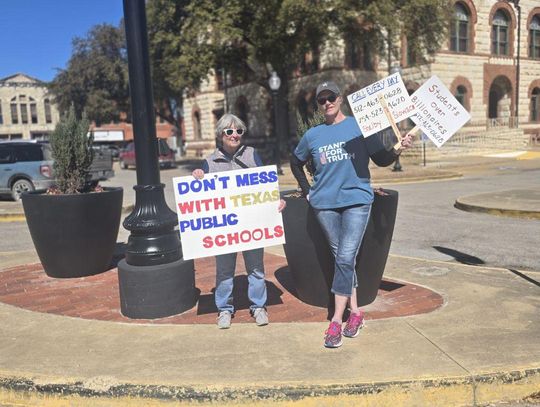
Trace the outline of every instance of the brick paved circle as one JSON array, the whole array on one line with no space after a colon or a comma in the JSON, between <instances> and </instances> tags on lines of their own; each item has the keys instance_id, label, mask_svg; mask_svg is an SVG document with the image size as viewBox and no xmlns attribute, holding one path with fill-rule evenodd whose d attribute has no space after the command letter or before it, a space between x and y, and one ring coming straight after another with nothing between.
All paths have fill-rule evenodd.
<instances>
[{"instance_id":1,"label":"brick paved circle","mask_svg":"<svg viewBox=\"0 0 540 407\"><path fill-rule=\"evenodd\" d=\"M132 320L120 314L118 281L116 268L95 276L72 279L56 279L48 277L39 263L23 265L0 270L0 302L33 311L94 320L135 323L176 324L215 324L216 311L213 298L215 271L215 261L212 257L195 260L196 285L201 291L199 301L193 309L180 315L152 320ZM268 309L271 322L322 322L327 320L327 310L302 303L294 294L294 288L285 258L265 252L265 262L268 290ZM426 288L407 283L384 279L375 302L364 308L367 313L367 319L378 319L427 313L439 308L443 303L443 298L438 294ZM249 312L249 302L247 296L247 281L242 256L238 256L237 273L235 280L234 302L237 311L233 323L253 322Z\"/></svg>"}]
</instances>

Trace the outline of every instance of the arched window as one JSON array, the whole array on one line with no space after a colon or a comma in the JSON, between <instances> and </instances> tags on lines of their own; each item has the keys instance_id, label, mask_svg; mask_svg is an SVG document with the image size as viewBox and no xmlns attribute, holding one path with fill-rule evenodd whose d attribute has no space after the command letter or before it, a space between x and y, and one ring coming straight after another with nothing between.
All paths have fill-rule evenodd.
<instances>
[{"instance_id":1,"label":"arched window","mask_svg":"<svg viewBox=\"0 0 540 407\"><path fill-rule=\"evenodd\" d=\"M458 52L469 52L469 47L470 17L470 13L466 7L461 3L456 3L454 6L454 14L450 29L451 35L450 50Z\"/></svg>"},{"instance_id":2,"label":"arched window","mask_svg":"<svg viewBox=\"0 0 540 407\"><path fill-rule=\"evenodd\" d=\"M533 18L529 27L529 57L535 59L540 59L540 15L533 16Z\"/></svg>"},{"instance_id":3,"label":"arched window","mask_svg":"<svg viewBox=\"0 0 540 407\"><path fill-rule=\"evenodd\" d=\"M466 107L467 93L467 89L465 88L466 87L461 85L457 87L455 97L462 105L462 106Z\"/></svg>"},{"instance_id":4,"label":"arched window","mask_svg":"<svg viewBox=\"0 0 540 407\"><path fill-rule=\"evenodd\" d=\"M531 107L530 111L531 121L534 122L539 122L540 120L540 87L539 89L538 87L533 89L531 97Z\"/></svg>"},{"instance_id":5,"label":"arched window","mask_svg":"<svg viewBox=\"0 0 540 407\"><path fill-rule=\"evenodd\" d=\"M492 24L492 54L499 55L509 55L509 33L510 21L508 16L504 10L500 9L495 13Z\"/></svg>"},{"instance_id":6,"label":"arched window","mask_svg":"<svg viewBox=\"0 0 540 407\"><path fill-rule=\"evenodd\" d=\"M51 105L49 99L45 99L44 101L44 105L45 117L46 123L52 123Z\"/></svg>"}]
</instances>

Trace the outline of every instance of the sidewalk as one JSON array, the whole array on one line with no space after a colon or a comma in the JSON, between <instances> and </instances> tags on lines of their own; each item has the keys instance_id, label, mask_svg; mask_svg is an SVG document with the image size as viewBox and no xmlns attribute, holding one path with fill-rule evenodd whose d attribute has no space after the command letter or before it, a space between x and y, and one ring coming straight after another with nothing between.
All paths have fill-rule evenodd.
<instances>
[{"instance_id":1,"label":"sidewalk","mask_svg":"<svg viewBox=\"0 0 540 407\"><path fill-rule=\"evenodd\" d=\"M182 315L151 321L130 321L118 312L116 268L98 276L68 281L46 278L38 262L0 269L0 405L69 406L163 406L191 404L244 405L437 406L468 406L521 399L536 394L530 401L539 403L540 379L540 273L481 267L390 255L378 299L368 307L368 324L358 337L344 340L342 348L331 350L322 347L324 331L327 327L326 310L301 303L295 296L281 246L266 249L265 265L269 283L269 326L257 328L250 318L244 298L236 298L240 305L231 330L217 330L211 292L214 266L211 259L196 261L196 286L201 289L201 299L194 309ZM402 173L397 174L386 168L373 170L374 184L385 185L399 181L453 177L513 165L514 161L480 157L420 168L404 161ZM516 191L461 198L457 201L503 210L540 212L540 193L532 188L533 193ZM16 203L0 202L0 214L17 215ZM287 173L280 180L281 189L295 188ZM241 275L238 279L239 293L243 292ZM538 166L538 160L531 160L531 166Z\"/></svg>"},{"instance_id":2,"label":"sidewalk","mask_svg":"<svg viewBox=\"0 0 540 407\"><path fill-rule=\"evenodd\" d=\"M386 316L368 321L366 327L356 339L347 339L341 348L333 350L322 348L323 334L328 322L274 322L276 305L269 305L270 325L258 328L248 317L243 323L235 319L230 330L218 330L213 323L185 324L163 321L159 324L108 322L99 319L103 309L94 309L93 320L38 312L0 303L0 400L14 403L19 400L40 405L57 405L50 400L77 400L74 405L149 405L170 405L168 401L228 403L249 402L250 405L272 401L274 405L290 405L307 397L323 405L426 406L473 405L501 400L522 399L540 390L540 324L537 273L514 273L508 270L423 261L418 259L390 256L384 279L425 288L443 298L443 304L430 312L400 317ZM65 290L49 300L61 311L72 307ZM386 302L373 307L387 307L387 311L403 309L403 305ZM27 295L41 297L29 282ZM268 274L273 275L276 267L269 267ZM86 279L77 284L84 286L90 284ZM21 266L17 271L22 272L29 266Z\"/></svg>"}]
</instances>

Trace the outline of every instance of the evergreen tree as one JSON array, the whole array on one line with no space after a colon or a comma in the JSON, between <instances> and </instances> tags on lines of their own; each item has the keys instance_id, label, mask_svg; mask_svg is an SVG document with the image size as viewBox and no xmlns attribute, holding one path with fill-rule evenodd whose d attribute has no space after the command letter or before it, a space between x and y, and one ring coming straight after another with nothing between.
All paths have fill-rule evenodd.
<instances>
[{"instance_id":1,"label":"evergreen tree","mask_svg":"<svg viewBox=\"0 0 540 407\"><path fill-rule=\"evenodd\" d=\"M92 147L93 139L93 134L88 135L90 123L84 112L81 119L77 118L74 106L71 106L67 114L63 116L50 136L50 142L52 154L54 161L54 174L56 179L59 192L65 194L73 194L85 191L89 170L93 160L93 151Z\"/></svg>"}]
</instances>

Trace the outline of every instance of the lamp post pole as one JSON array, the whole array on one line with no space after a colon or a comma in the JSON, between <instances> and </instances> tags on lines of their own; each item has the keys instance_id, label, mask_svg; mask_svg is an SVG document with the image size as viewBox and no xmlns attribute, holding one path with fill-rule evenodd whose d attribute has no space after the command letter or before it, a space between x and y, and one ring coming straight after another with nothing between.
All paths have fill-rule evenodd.
<instances>
[{"instance_id":1,"label":"lamp post pole","mask_svg":"<svg viewBox=\"0 0 540 407\"><path fill-rule=\"evenodd\" d=\"M281 166L281 136L280 131L278 128L280 122L279 117L278 94L281 83L281 80L275 71L273 71L269 79L268 83L271 90L272 96L272 100L274 111L274 129L275 147L274 154L277 167L278 174L282 176L283 172Z\"/></svg>"},{"instance_id":2,"label":"lamp post pole","mask_svg":"<svg viewBox=\"0 0 540 407\"><path fill-rule=\"evenodd\" d=\"M160 181L152 86L150 75L145 7L145 0L123 0L128 60L129 78L135 149L137 160L137 184L134 188L136 193L136 201L134 211L123 221L123 226L130 231L125 257L118 265L121 308L122 314L131 318L157 318L177 314L194 306L196 298L193 261L184 261L178 232L174 229L177 224L177 218L174 212L169 209L164 199L164 185Z\"/></svg>"},{"instance_id":3,"label":"lamp post pole","mask_svg":"<svg viewBox=\"0 0 540 407\"><path fill-rule=\"evenodd\" d=\"M399 154L396 158L392 171L395 172L401 172L402 170L402 166L400 162L400 156ZM401 67L399 65L397 66L389 66L389 74L391 75L395 73L399 73L401 75L402 71ZM388 61L390 65L391 60L389 56ZM390 48L389 50L389 55L390 53ZM390 47L390 43L389 41L389 45Z\"/></svg>"}]
</instances>

